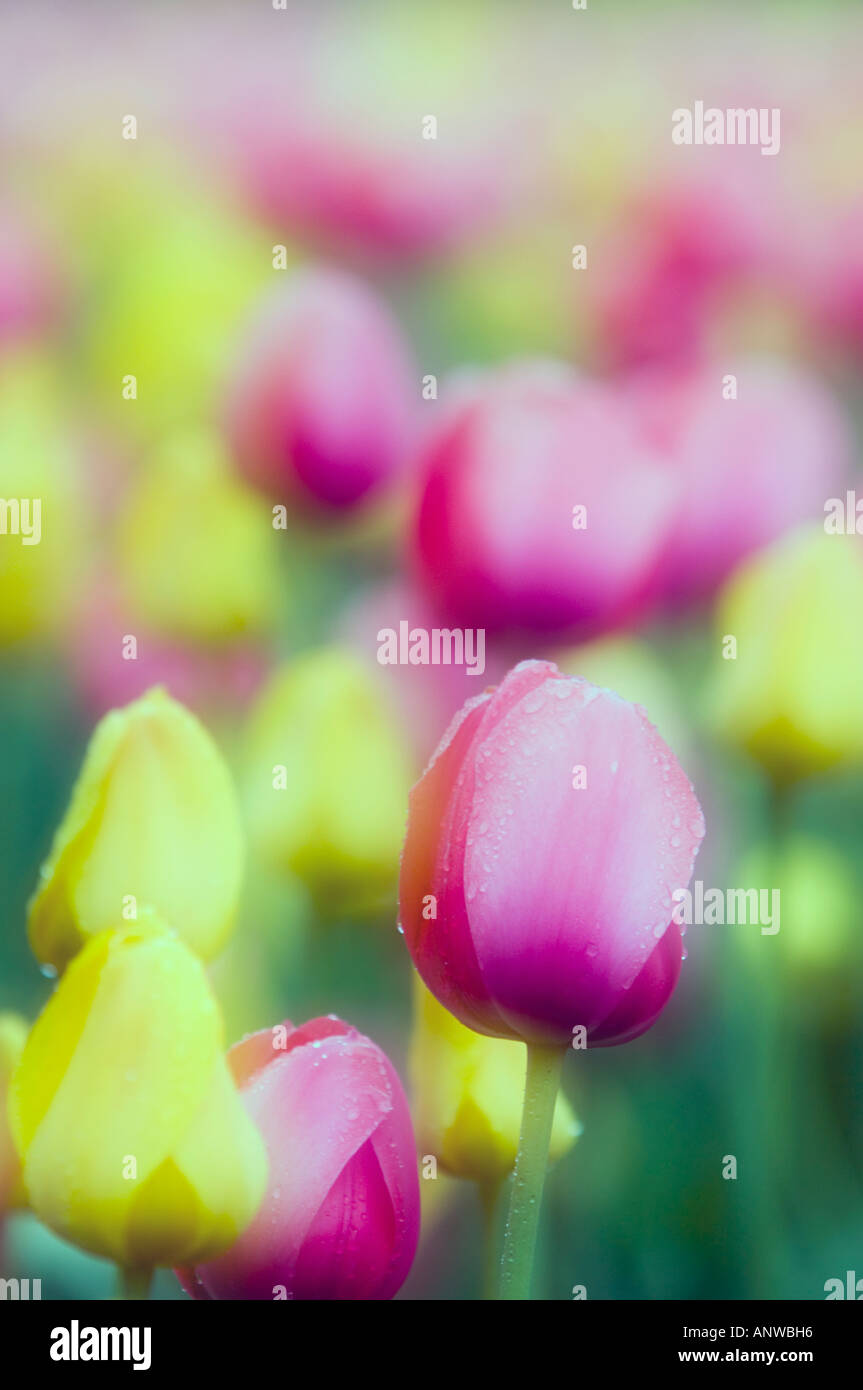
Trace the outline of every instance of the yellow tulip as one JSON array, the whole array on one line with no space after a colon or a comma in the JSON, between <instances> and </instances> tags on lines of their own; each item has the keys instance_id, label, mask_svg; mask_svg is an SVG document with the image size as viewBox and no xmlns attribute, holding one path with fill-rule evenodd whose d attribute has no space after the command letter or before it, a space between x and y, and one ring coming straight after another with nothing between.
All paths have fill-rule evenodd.
<instances>
[{"instance_id":1,"label":"yellow tulip","mask_svg":"<svg viewBox=\"0 0 863 1390\"><path fill-rule=\"evenodd\" d=\"M775 958L802 982L807 995L819 981L831 985L831 999L836 1003L836 971L850 983L863 966L859 926L859 896L856 878L843 856L830 845L806 835L795 834L783 841L778 851L760 845L747 854L735 874L735 882L748 887L778 889L780 912L775 941L765 945L759 927L739 928L748 946L765 959L775 949Z\"/></svg>"},{"instance_id":2,"label":"yellow tulip","mask_svg":"<svg viewBox=\"0 0 863 1390\"><path fill-rule=\"evenodd\" d=\"M220 642L269 629L282 579L278 567L278 534L273 527L273 514L265 501L233 476L219 445L207 433L180 434L157 453L132 490L116 531L116 567L118 580L131 613L154 632L174 639Z\"/></svg>"},{"instance_id":3,"label":"yellow tulip","mask_svg":"<svg viewBox=\"0 0 863 1390\"><path fill-rule=\"evenodd\" d=\"M395 888L411 774L407 751L371 673L353 653L336 647L307 653L278 671L267 685L250 717L245 787L251 839L262 859L273 867L294 872L321 900L358 909L375 906Z\"/></svg>"},{"instance_id":4,"label":"yellow tulip","mask_svg":"<svg viewBox=\"0 0 863 1390\"><path fill-rule=\"evenodd\" d=\"M239 219L201 187L190 188L167 164L150 162L129 179L112 164L96 171L84 170L78 181L73 219L79 221L80 246L93 250L87 270L93 285L81 343L81 361L94 397L125 433L152 439L181 424L212 416L219 406L219 392L232 368L237 335L252 305L273 281L272 248L255 227Z\"/></svg>"},{"instance_id":5,"label":"yellow tulip","mask_svg":"<svg viewBox=\"0 0 863 1390\"><path fill-rule=\"evenodd\" d=\"M493 1185L507 1176L514 1167L520 1130L526 1067L526 1051L521 1045L479 1034L459 1023L414 976L414 1024L410 1060L414 1102L414 1115L420 1152L435 1155L439 1167L449 1174ZM581 1129L566 1099L560 1094L556 1103L550 1147L550 1161L556 1161L571 1148Z\"/></svg>"},{"instance_id":6,"label":"yellow tulip","mask_svg":"<svg viewBox=\"0 0 863 1390\"><path fill-rule=\"evenodd\" d=\"M242 879L243 843L238 807L227 767L208 733L191 713L157 687L123 709L110 712L95 729L64 818L58 830L29 909L29 939L37 959L61 970L89 938L148 909L154 910L204 959L217 953L234 923Z\"/></svg>"},{"instance_id":7,"label":"yellow tulip","mask_svg":"<svg viewBox=\"0 0 863 1390\"><path fill-rule=\"evenodd\" d=\"M229 1247L253 1217L265 1190L267 1166L263 1141L242 1107L226 1064L221 1016L200 963L175 934L152 919L92 939L71 965L32 1030L11 1083L10 1118L29 1204L42 1221L61 1236L132 1271L208 1260Z\"/></svg>"},{"instance_id":8,"label":"yellow tulip","mask_svg":"<svg viewBox=\"0 0 863 1390\"><path fill-rule=\"evenodd\" d=\"M710 695L710 717L721 736L759 761L777 783L785 783L863 759L863 548L855 536L829 535L821 529L796 531L745 565L728 583L719 603L719 639L733 651L728 639L736 640L736 657L721 660Z\"/></svg>"},{"instance_id":9,"label":"yellow tulip","mask_svg":"<svg viewBox=\"0 0 863 1390\"><path fill-rule=\"evenodd\" d=\"M12 1013L0 1013L0 1221L7 1207L16 1205L19 1199L20 1165L7 1118L7 1101L9 1080L23 1050L27 1034L27 1026L23 1019Z\"/></svg>"},{"instance_id":10,"label":"yellow tulip","mask_svg":"<svg viewBox=\"0 0 863 1390\"><path fill-rule=\"evenodd\" d=\"M48 360L30 354L3 361L0 377L0 572L0 644L11 644L31 638L51 637L63 631L86 563L86 508L82 502L82 487L68 439L68 422L64 420L55 372Z\"/></svg>"}]
</instances>

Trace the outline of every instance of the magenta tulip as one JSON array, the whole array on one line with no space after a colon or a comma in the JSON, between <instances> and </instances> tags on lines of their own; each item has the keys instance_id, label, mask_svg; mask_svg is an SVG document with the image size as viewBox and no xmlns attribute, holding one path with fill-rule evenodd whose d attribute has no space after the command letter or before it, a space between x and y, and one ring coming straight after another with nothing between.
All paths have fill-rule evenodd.
<instances>
[{"instance_id":1,"label":"magenta tulip","mask_svg":"<svg viewBox=\"0 0 863 1390\"><path fill-rule=\"evenodd\" d=\"M796 247L796 276L819 336L857 356L863 354L863 197L826 215L813 217Z\"/></svg>"},{"instance_id":2,"label":"magenta tulip","mask_svg":"<svg viewBox=\"0 0 863 1390\"><path fill-rule=\"evenodd\" d=\"M128 614L124 614L115 581L109 570L95 573L92 589L84 594L65 635L64 647L70 675L89 711L99 717L114 708L128 704L156 685L164 685L174 697L212 723L246 708L261 685L272 662L272 654L264 640L242 639L223 644L177 640L148 630L137 620L135 626L139 649L135 661L121 658L129 628Z\"/></svg>"},{"instance_id":3,"label":"magenta tulip","mask_svg":"<svg viewBox=\"0 0 863 1390\"><path fill-rule=\"evenodd\" d=\"M629 394L648 444L663 453L680 485L679 503L660 561L660 593L674 608L710 597L744 557L766 546L795 525L823 520L825 499L840 493L853 456L851 433L839 405L827 389L803 369L767 358L751 358L689 373L644 372L635 379ZM737 398L727 398L727 373L735 377Z\"/></svg>"},{"instance_id":4,"label":"magenta tulip","mask_svg":"<svg viewBox=\"0 0 863 1390\"><path fill-rule=\"evenodd\" d=\"M57 323L62 305L62 292L54 257L42 243L37 233L5 208L0 207L0 349L11 343L21 343L47 334Z\"/></svg>"},{"instance_id":5,"label":"magenta tulip","mask_svg":"<svg viewBox=\"0 0 863 1390\"><path fill-rule=\"evenodd\" d=\"M600 355L609 367L630 368L655 363L683 366L705 358L717 315L730 296L769 279L775 242L773 211L762 186L753 186L749 178L741 178L739 166L735 176L706 183L683 181L652 189L625 207L618 232L608 238L588 293L596 313Z\"/></svg>"},{"instance_id":6,"label":"magenta tulip","mask_svg":"<svg viewBox=\"0 0 863 1390\"><path fill-rule=\"evenodd\" d=\"M526 363L506 368L472 382L446 411L427 444L422 464L423 487L415 525L414 556L418 578L444 619L461 626L482 627L494 633L524 631L584 638L637 621L648 607L656 577L656 562L670 519L677 484L650 455L611 391L555 364Z\"/></svg>"},{"instance_id":7,"label":"magenta tulip","mask_svg":"<svg viewBox=\"0 0 863 1390\"><path fill-rule=\"evenodd\" d=\"M380 1047L333 1016L314 1019L296 1029L289 1023L253 1034L234 1046L227 1055L247 1111L264 1137L269 1158L269 1184L261 1208L250 1226L227 1253L211 1263L177 1273L188 1292L199 1298L255 1300L388 1300L399 1290L411 1267L419 1234L419 1192L414 1135L405 1095L392 1065Z\"/></svg>"},{"instance_id":8,"label":"magenta tulip","mask_svg":"<svg viewBox=\"0 0 863 1390\"><path fill-rule=\"evenodd\" d=\"M408 460L412 437L413 403L419 399L419 382L398 327L383 302L360 280L342 272L314 271L299 274L285 293L270 303L252 328L229 394L226 430L243 474L278 501L335 511L355 506L400 477Z\"/></svg>"},{"instance_id":9,"label":"magenta tulip","mask_svg":"<svg viewBox=\"0 0 863 1390\"><path fill-rule=\"evenodd\" d=\"M650 1027L670 997L682 965L681 935L672 917L675 890L687 888L704 825L700 806L685 773L642 709L579 678L563 677L551 663L528 661L514 668L499 687L469 702L452 723L427 771L412 792L400 887L401 922L409 950L426 985L458 1019L481 1033L547 1046L565 1046L581 1026L591 1047L627 1042Z\"/></svg>"}]
</instances>

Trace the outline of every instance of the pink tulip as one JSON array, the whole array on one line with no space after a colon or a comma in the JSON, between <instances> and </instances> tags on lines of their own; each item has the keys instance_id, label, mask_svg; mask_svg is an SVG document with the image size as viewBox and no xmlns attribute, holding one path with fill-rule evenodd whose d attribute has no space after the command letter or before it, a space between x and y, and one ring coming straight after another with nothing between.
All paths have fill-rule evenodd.
<instances>
[{"instance_id":1,"label":"pink tulip","mask_svg":"<svg viewBox=\"0 0 863 1390\"><path fill-rule=\"evenodd\" d=\"M763 192L736 178L709 183L680 182L650 192L627 207L618 235L609 237L589 293L594 299L601 353L607 365L620 369L655 363L683 366L702 359L708 351L712 322L725 295L768 273L771 240Z\"/></svg>"},{"instance_id":2,"label":"pink tulip","mask_svg":"<svg viewBox=\"0 0 863 1390\"><path fill-rule=\"evenodd\" d=\"M455 1016L481 1033L546 1045L566 1045L580 1025L594 1047L626 1042L649 1028L668 1000L680 971L682 948L679 928L673 921L674 891L687 887L705 822L687 776L642 709L581 679L562 676L551 663L529 661L517 666L498 687L467 703L447 731L434 759L412 792L400 887L401 920L408 948L426 985Z\"/></svg>"},{"instance_id":3,"label":"pink tulip","mask_svg":"<svg viewBox=\"0 0 863 1390\"><path fill-rule=\"evenodd\" d=\"M797 367L768 359L751 358L689 373L644 372L634 380L628 393L648 445L663 453L680 485L679 504L660 562L662 597L675 607L710 597L739 562L799 523L823 520L825 500L842 488L852 455L851 432L836 401L814 377ZM723 398L723 379L728 372L737 378L737 399Z\"/></svg>"},{"instance_id":4,"label":"pink tulip","mask_svg":"<svg viewBox=\"0 0 863 1390\"><path fill-rule=\"evenodd\" d=\"M394 1068L380 1048L348 1025L331 1016L314 1019L296 1029L290 1024L252 1034L229 1050L229 1061L246 1108L265 1139L270 1167L268 1189L256 1218L230 1250L215 1261L178 1274L183 1285L194 1297L216 1299L388 1300L403 1284L413 1261L419 1234L419 1189L414 1136L406 1099Z\"/></svg>"},{"instance_id":5,"label":"pink tulip","mask_svg":"<svg viewBox=\"0 0 863 1390\"><path fill-rule=\"evenodd\" d=\"M858 355L863 354L863 198L826 217L813 217L800 240L801 244L797 249L797 277L817 329L844 349Z\"/></svg>"},{"instance_id":6,"label":"pink tulip","mask_svg":"<svg viewBox=\"0 0 863 1390\"><path fill-rule=\"evenodd\" d=\"M59 277L52 258L36 233L8 211L0 208L0 349L8 342L19 342L41 336L49 331L57 322L61 307L61 293Z\"/></svg>"},{"instance_id":7,"label":"pink tulip","mask_svg":"<svg viewBox=\"0 0 863 1390\"><path fill-rule=\"evenodd\" d=\"M364 132L325 129L305 115L292 130L262 122L251 132L243 150L243 175L254 207L269 221L339 255L358 256L364 261L411 261L448 252L486 226L505 199L499 172L489 149L447 151L443 158L432 141L418 154L415 143L405 142L402 147L371 138Z\"/></svg>"},{"instance_id":8,"label":"pink tulip","mask_svg":"<svg viewBox=\"0 0 863 1390\"><path fill-rule=\"evenodd\" d=\"M241 469L251 481L278 500L334 510L351 508L397 478L407 462L412 430L412 402L419 398L419 381L397 326L386 307L362 281L342 272L316 271L299 273L285 293L272 302L252 328L228 396L227 431Z\"/></svg>"},{"instance_id":9,"label":"pink tulip","mask_svg":"<svg viewBox=\"0 0 863 1390\"><path fill-rule=\"evenodd\" d=\"M519 364L478 379L446 412L424 449L422 490L415 527L414 558L419 580L444 619L459 625L484 627L493 632L525 631L583 638L637 621L650 603L658 552L668 525L676 489L673 478L650 455L610 390L551 364Z\"/></svg>"},{"instance_id":10,"label":"pink tulip","mask_svg":"<svg viewBox=\"0 0 863 1390\"><path fill-rule=\"evenodd\" d=\"M164 685L174 697L204 717L212 719L244 709L259 689L273 658L263 642L247 639L209 646L201 642L172 640L133 623L134 634L130 634L130 622L112 591L117 584L109 572L101 572L68 629L67 658L73 681L88 709L96 716L129 703L156 685ZM135 660L124 659L124 648L129 635L134 635L138 646Z\"/></svg>"}]
</instances>

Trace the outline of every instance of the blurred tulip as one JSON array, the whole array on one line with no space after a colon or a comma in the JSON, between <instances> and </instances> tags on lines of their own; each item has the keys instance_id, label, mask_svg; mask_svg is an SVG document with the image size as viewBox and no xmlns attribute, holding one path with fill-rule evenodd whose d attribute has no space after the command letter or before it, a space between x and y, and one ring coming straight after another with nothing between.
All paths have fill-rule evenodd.
<instances>
[{"instance_id":1,"label":"blurred tulip","mask_svg":"<svg viewBox=\"0 0 863 1390\"><path fill-rule=\"evenodd\" d=\"M297 874L321 901L358 908L378 906L395 887L399 852L404 828L404 812L411 776L408 754L375 676L350 650L334 647L312 651L283 666L267 683L250 716L244 789L251 843L267 864Z\"/></svg>"},{"instance_id":2,"label":"blurred tulip","mask_svg":"<svg viewBox=\"0 0 863 1390\"><path fill-rule=\"evenodd\" d=\"M735 871L735 883L763 889L766 885L779 891L781 910L779 929L775 936L777 955L800 986L805 999L810 999L814 987L821 986L821 1000L838 1007L837 973L851 984L863 964L859 926L859 891L856 877L844 857L828 844L807 835L795 834L784 840L778 853L775 847L760 845L749 851ZM762 951L760 932L755 928L744 932L746 944L754 951Z\"/></svg>"},{"instance_id":3,"label":"blurred tulip","mask_svg":"<svg viewBox=\"0 0 863 1390\"><path fill-rule=\"evenodd\" d=\"M256 121L242 141L243 176L254 206L267 220L341 256L359 256L366 261L402 262L447 252L487 224L502 202L501 178L490 148L448 148L444 159L430 140L420 159L413 141L394 144L387 131L376 141L367 139L368 112L353 130L326 129L330 111L303 112L292 130L278 125L278 120Z\"/></svg>"},{"instance_id":4,"label":"blurred tulip","mask_svg":"<svg viewBox=\"0 0 863 1390\"><path fill-rule=\"evenodd\" d=\"M28 1030L25 1021L17 1015L9 1012L0 1012L0 1229L6 1211L11 1206L15 1205L20 1197L20 1163L9 1126L7 1115L7 1104L10 1079L24 1048Z\"/></svg>"},{"instance_id":5,"label":"blurred tulip","mask_svg":"<svg viewBox=\"0 0 863 1390\"><path fill-rule=\"evenodd\" d=\"M829 535L821 528L795 532L746 564L732 579L721 595L718 611L718 636L734 657L718 661L708 700L710 721L727 742L745 750L763 766L777 783L785 783L848 763L858 763L863 755L863 549L857 536Z\"/></svg>"},{"instance_id":6,"label":"blurred tulip","mask_svg":"<svg viewBox=\"0 0 863 1390\"><path fill-rule=\"evenodd\" d=\"M414 535L415 562L421 582L446 621L496 630L522 630L585 637L635 621L649 603L659 549L669 524L676 485L639 440L609 389L593 384L554 364L525 363L502 369L465 386L443 416L426 447L423 462L424 481Z\"/></svg>"},{"instance_id":7,"label":"blurred tulip","mask_svg":"<svg viewBox=\"0 0 863 1390\"><path fill-rule=\"evenodd\" d=\"M526 1052L508 1040L485 1037L462 1024L443 1007L415 975L414 1000L414 1027L411 1048L411 1074L419 1153L434 1155L442 1171L483 1184L496 1184L508 1176L514 1167L520 1131L526 1064ZM554 1163L571 1148L581 1128L564 1096L557 1096L549 1156Z\"/></svg>"},{"instance_id":8,"label":"blurred tulip","mask_svg":"<svg viewBox=\"0 0 863 1390\"><path fill-rule=\"evenodd\" d=\"M81 238L93 258L94 289L82 344L82 361L92 383L93 395L126 435L147 440L163 436L167 429L214 417L237 332L251 300L265 288L273 274L270 248L262 242L259 230L236 219L202 187L191 188L176 175L144 166L128 181L125 163L122 174L114 167L96 173L93 198L87 172L72 193L85 210ZM130 395L130 376L135 378L135 396Z\"/></svg>"},{"instance_id":9,"label":"blurred tulip","mask_svg":"<svg viewBox=\"0 0 863 1390\"><path fill-rule=\"evenodd\" d=\"M318 270L300 273L286 292L272 301L252 327L228 395L227 432L244 475L279 501L335 511L351 508L396 480L405 467L410 446L413 402L419 399L420 384L399 329L383 302L361 281L343 272Z\"/></svg>"},{"instance_id":10,"label":"blurred tulip","mask_svg":"<svg viewBox=\"0 0 863 1390\"><path fill-rule=\"evenodd\" d=\"M826 217L820 216L797 249L798 262L795 268L817 329L844 349L859 356L863 351L863 198Z\"/></svg>"},{"instance_id":11,"label":"blurred tulip","mask_svg":"<svg viewBox=\"0 0 863 1390\"><path fill-rule=\"evenodd\" d=\"M154 910L204 959L216 954L233 926L242 878L243 840L233 786L223 758L200 722L159 688L124 709L113 711L101 721L91 739L66 814L56 834L29 909L29 938L36 957L61 971L92 935L148 909Z\"/></svg>"},{"instance_id":12,"label":"blurred tulip","mask_svg":"<svg viewBox=\"0 0 863 1390\"><path fill-rule=\"evenodd\" d=\"M200 963L175 935L151 920L117 931L108 931L91 940L69 968L33 1028L11 1083L10 1117L29 1203L42 1221L61 1236L130 1270L213 1257L230 1245L256 1212L266 1185L266 1159L260 1137L242 1110L224 1057L221 1018Z\"/></svg>"},{"instance_id":13,"label":"blurred tulip","mask_svg":"<svg viewBox=\"0 0 863 1390\"><path fill-rule=\"evenodd\" d=\"M0 367L0 497L4 501L3 529L0 533L0 645L54 637L63 632L75 602L88 559L89 524L86 494L75 448L70 442L71 428L63 406L58 369L48 358L27 353L6 356Z\"/></svg>"},{"instance_id":14,"label":"blurred tulip","mask_svg":"<svg viewBox=\"0 0 863 1390\"><path fill-rule=\"evenodd\" d=\"M265 1137L270 1165L269 1187L256 1219L228 1253L215 1261L177 1272L186 1290L201 1299L389 1300L399 1290L411 1267L419 1234L419 1190L414 1139L408 1107L398 1076L385 1054L370 1040L333 1016L312 1020L296 1029L289 1023L251 1035L230 1049L229 1059L246 1111Z\"/></svg>"},{"instance_id":15,"label":"blurred tulip","mask_svg":"<svg viewBox=\"0 0 863 1390\"><path fill-rule=\"evenodd\" d=\"M620 369L660 363L683 367L703 359L710 349L712 322L725 295L751 278L768 275L775 231L763 187L739 179L739 165L733 177L715 178L710 182L677 182L639 197L621 213L619 235L607 235L605 253L592 284L600 355L608 366Z\"/></svg>"},{"instance_id":16,"label":"blurred tulip","mask_svg":"<svg viewBox=\"0 0 863 1390\"><path fill-rule=\"evenodd\" d=\"M89 710L99 718L111 709L132 702L155 685L164 685L181 702L208 722L236 716L237 711L244 710L261 684L271 661L263 640L242 639L220 644L173 639L149 630L135 620L136 660L122 659L129 633L128 613L123 613L112 573L97 574L68 631L66 659Z\"/></svg>"},{"instance_id":17,"label":"blurred tulip","mask_svg":"<svg viewBox=\"0 0 863 1390\"><path fill-rule=\"evenodd\" d=\"M741 560L797 524L823 517L824 500L842 488L854 450L850 429L837 403L812 375L777 360L751 358L729 363L728 372L736 377L737 399L724 398L725 369L718 367L685 374L642 373L628 393L649 445L666 456L681 484L679 505L660 561L662 597L677 606L710 597Z\"/></svg>"},{"instance_id":18,"label":"blurred tulip","mask_svg":"<svg viewBox=\"0 0 863 1390\"><path fill-rule=\"evenodd\" d=\"M564 1047L582 1026L589 1045L609 1045L634 1039L654 1022L676 984L682 956L680 933L672 920L672 892L688 884L705 821L686 775L641 708L579 679L562 677L551 663L523 662L497 688L468 703L447 731L434 759L412 793L400 884L401 919L408 947L425 984L460 1021L484 1034Z\"/></svg>"},{"instance_id":19,"label":"blurred tulip","mask_svg":"<svg viewBox=\"0 0 863 1390\"><path fill-rule=\"evenodd\" d=\"M9 344L17 345L39 337L57 322L61 306L60 276L47 247L41 244L37 234L7 208L0 207L0 353Z\"/></svg>"},{"instance_id":20,"label":"blurred tulip","mask_svg":"<svg viewBox=\"0 0 863 1390\"><path fill-rule=\"evenodd\" d=\"M232 476L215 440L195 434L178 436L155 457L133 489L117 527L116 559L121 595L129 605L130 615L164 637L223 643L237 636L266 630L273 622L280 578L277 560L277 535L269 509L255 493Z\"/></svg>"}]
</instances>

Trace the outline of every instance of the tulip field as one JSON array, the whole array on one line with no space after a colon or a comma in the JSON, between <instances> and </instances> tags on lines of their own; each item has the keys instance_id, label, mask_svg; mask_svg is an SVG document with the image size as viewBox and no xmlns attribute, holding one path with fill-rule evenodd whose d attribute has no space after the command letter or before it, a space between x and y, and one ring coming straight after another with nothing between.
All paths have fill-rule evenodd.
<instances>
[{"instance_id":1,"label":"tulip field","mask_svg":"<svg viewBox=\"0 0 863 1390\"><path fill-rule=\"evenodd\" d=\"M322 0L0 1L0 1327L12 1303L58 1305L44 1363L109 1359L159 1369L159 1316L171 1317L176 1356L215 1303L568 1301L580 1340L601 1308L674 1307L666 1358L828 1362L809 1305L863 1300L863 691L863 14L843 2L692 3ZM634 1356L623 1313L607 1330Z\"/></svg>"}]
</instances>

